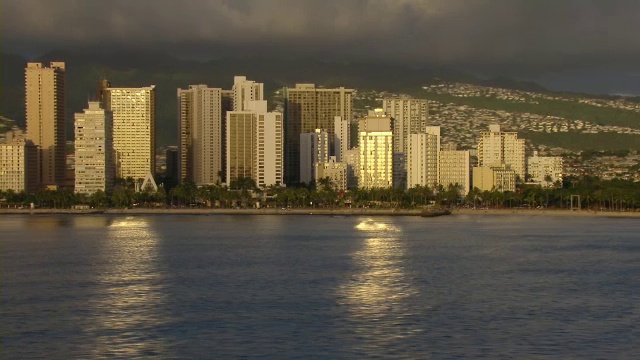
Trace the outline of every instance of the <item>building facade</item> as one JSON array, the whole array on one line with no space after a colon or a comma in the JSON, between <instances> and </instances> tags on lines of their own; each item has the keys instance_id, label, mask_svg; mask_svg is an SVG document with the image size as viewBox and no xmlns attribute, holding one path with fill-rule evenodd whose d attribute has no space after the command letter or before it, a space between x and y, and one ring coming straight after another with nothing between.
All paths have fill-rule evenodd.
<instances>
[{"instance_id":1,"label":"building facade","mask_svg":"<svg viewBox=\"0 0 640 360\"><path fill-rule=\"evenodd\" d=\"M392 118L392 127L394 142L394 187L407 188L407 183L408 159L407 155L409 144L409 134L425 133L428 119L428 101L424 99L416 99L404 98L388 98L383 100L383 104L382 111Z\"/></svg>"},{"instance_id":2,"label":"building facade","mask_svg":"<svg viewBox=\"0 0 640 360\"><path fill-rule=\"evenodd\" d=\"M0 142L0 191L12 190L18 192L35 193L40 189L41 181L40 177L39 150L37 146L23 133L16 129L5 134L6 137Z\"/></svg>"},{"instance_id":3,"label":"building facade","mask_svg":"<svg viewBox=\"0 0 640 360\"><path fill-rule=\"evenodd\" d=\"M360 159L360 147L355 147L346 151L346 152L342 157L343 161L346 165L347 177L347 189L354 189L358 187L359 183Z\"/></svg>"},{"instance_id":4,"label":"building facade","mask_svg":"<svg viewBox=\"0 0 640 360\"><path fill-rule=\"evenodd\" d=\"M226 127L226 183L229 184L242 178L248 178L253 179L258 187L264 187L283 184L283 121L282 114L278 112L268 112L266 101L253 101L248 104L248 109L244 111L233 111L227 112Z\"/></svg>"},{"instance_id":5,"label":"building facade","mask_svg":"<svg viewBox=\"0 0 640 360\"><path fill-rule=\"evenodd\" d=\"M334 141L335 153L336 161L341 162L344 155L351 147L350 141L351 135L351 127L350 121L344 119L340 116L336 116L334 119L334 131L335 137Z\"/></svg>"},{"instance_id":6,"label":"building facade","mask_svg":"<svg viewBox=\"0 0 640 360\"><path fill-rule=\"evenodd\" d=\"M246 76L234 76L234 84L232 88L232 98L233 96L232 107L232 111L242 111L249 110L250 102L264 100L264 87L263 83L259 83L251 80L247 80Z\"/></svg>"},{"instance_id":7,"label":"building facade","mask_svg":"<svg viewBox=\"0 0 640 360\"><path fill-rule=\"evenodd\" d=\"M112 130L113 126L112 112L102 109L100 102L88 102L88 108L82 113L76 113L74 126L75 130L75 179L74 192L89 195L99 191L111 194L115 178L115 169Z\"/></svg>"},{"instance_id":8,"label":"building facade","mask_svg":"<svg viewBox=\"0 0 640 360\"><path fill-rule=\"evenodd\" d=\"M409 140L407 156L407 188L412 188L418 186L426 186L434 190L438 183L438 159L440 147L440 127L428 127L426 133L409 134Z\"/></svg>"},{"instance_id":9,"label":"building facade","mask_svg":"<svg viewBox=\"0 0 640 360\"><path fill-rule=\"evenodd\" d=\"M502 132L499 125L490 125L490 131L481 132L478 144L478 167L494 167L504 165L515 172L518 179L523 182L526 174L525 151L525 139L519 139L517 132Z\"/></svg>"},{"instance_id":10,"label":"building facade","mask_svg":"<svg viewBox=\"0 0 640 360\"><path fill-rule=\"evenodd\" d=\"M65 110L65 62L51 62L50 67L45 67L40 63L28 63L25 70L25 106L27 137L40 149L40 179L43 186L54 188L61 187L65 179L66 159Z\"/></svg>"},{"instance_id":11,"label":"building facade","mask_svg":"<svg viewBox=\"0 0 640 360\"><path fill-rule=\"evenodd\" d=\"M210 88L205 85L192 85L187 89L178 89L177 95L180 132L179 158L180 180L187 179L193 182L198 186L220 183L224 181L226 168L225 159L225 140L226 112L232 110L232 92L218 88Z\"/></svg>"},{"instance_id":12,"label":"building facade","mask_svg":"<svg viewBox=\"0 0 640 360\"><path fill-rule=\"evenodd\" d=\"M464 196L469 193L471 186L471 176L470 153L469 151L457 150L440 150L438 160L439 164L438 169L438 183L446 188L450 185L460 185L460 194Z\"/></svg>"},{"instance_id":13,"label":"building facade","mask_svg":"<svg viewBox=\"0 0 640 360\"><path fill-rule=\"evenodd\" d=\"M561 184L563 180L563 161L562 157L547 157L539 156L537 151L534 151L533 156L527 158L527 170L528 182L534 183L546 187L552 187L559 182Z\"/></svg>"},{"instance_id":14,"label":"building facade","mask_svg":"<svg viewBox=\"0 0 640 360\"><path fill-rule=\"evenodd\" d=\"M376 188L388 188L393 186L393 138L391 128L391 118L384 116L374 116L371 115L363 119L359 120L359 150L360 157L359 161L358 182L358 187L367 189Z\"/></svg>"},{"instance_id":15,"label":"building facade","mask_svg":"<svg viewBox=\"0 0 640 360\"><path fill-rule=\"evenodd\" d=\"M146 87L134 88L107 88L104 104L105 110L112 111L113 121L113 144L115 156L116 172L116 178L126 178L130 177L136 180L145 179L150 173L153 177L155 170L155 130L156 122L155 99L155 85Z\"/></svg>"},{"instance_id":16,"label":"building facade","mask_svg":"<svg viewBox=\"0 0 640 360\"><path fill-rule=\"evenodd\" d=\"M516 172L510 169L505 164L499 166L483 167L473 167L473 187L478 189L481 191L491 191L508 192L506 191L514 192L516 189L516 180L517 176Z\"/></svg>"},{"instance_id":17,"label":"building facade","mask_svg":"<svg viewBox=\"0 0 640 360\"><path fill-rule=\"evenodd\" d=\"M315 173L317 163L324 163L329 161L330 154L329 151L329 133L325 130L316 128L314 132L300 134L300 183L310 184L316 178Z\"/></svg>"},{"instance_id":18,"label":"building facade","mask_svg":"<svg viewBox=\"0 0 640 360\"><path fill-rule=\"evenodd\" d=\"M337 158L333 156L326 162L319 162L315 164L315 181L318 187L321 179L329 179L330 182L333 189L337 191L347 191L347 164L342 162L337 162Z\"/></svg>"},{"instance_id":19,"label":"building facade","mask_svg":"<svg viewBox=\"0 0 640 360\"><path fill-rule=\"evenodd\" d=\"M316 88L314 84L298 84L293 88L284 88L285 153L285 183L292 184L300 182L299 173L300 163L300 134L312 132L316 129L326 129L329 133L330 153L334 155L335 117L339 116L348 123L352 122L353 94L353 89L337 88L328 89Z\"/></svg>"}]
</instances>

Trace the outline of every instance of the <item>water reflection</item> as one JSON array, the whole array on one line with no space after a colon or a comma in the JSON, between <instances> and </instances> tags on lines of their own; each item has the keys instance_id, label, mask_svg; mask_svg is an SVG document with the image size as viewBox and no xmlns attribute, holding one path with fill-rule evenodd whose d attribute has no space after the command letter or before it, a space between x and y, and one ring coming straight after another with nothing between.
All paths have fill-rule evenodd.
<instances>
[{"instance_id":1,"label":"water reflection","mask_svg":"<svg viewBox=\"0 0 640 360\"><path fill-rule=\"evenodd\" d=\"M159 338L153 338L168 320L163 284L164 279L158 265L159 259L159 237L145 218L128 217L113 219L107 229L107 235L99 252L103 258L97 259L96 278L98 293L91 295L89 305L92 321L86 330L95 341L90 357L101 356L132 357L166 354L166 342Z\"/></svg>"},{"instance_id":2,"label":"water reflection","mask_svg":"<svg viewBox=\"0 0 640 360\"><path fill-rule=\"evenodd\" d=\"M354 226L364 235L362 247L351 255L356 267L356 273L342 285L339 291L340 305L346 306L358 340L353 346L381 348L391 346L421 331L415 322L416 302L414 298L418 291L404 265L407 249L401 236L403 231L393 223L393 219L386 218L381 220L364 219Z\"/></svg>"}]
</instances>

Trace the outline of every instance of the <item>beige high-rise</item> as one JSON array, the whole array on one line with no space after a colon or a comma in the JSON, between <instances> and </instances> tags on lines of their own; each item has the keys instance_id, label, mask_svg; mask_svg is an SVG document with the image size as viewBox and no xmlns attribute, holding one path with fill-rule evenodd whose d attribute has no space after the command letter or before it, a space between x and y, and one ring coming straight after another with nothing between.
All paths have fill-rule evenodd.
<instances>
[{"instance_id":1,"label":"beige high-rise","mask_svg":"<svg viewBox=\"0 0 640 360\"><path fill-rule=\"evenodd\" d=\"M226 112L231 110L232 92L218 88L210 88L205 85L192 85L187 89L178 89L177 95L178 99L180 135L180 156L179 161L180 181L187 179L192 181L198 186L214 184L225 181L225 120Z\"/></svg>"},{"instance_id":2,"label":"beige high-rise","mask_svg":"<svg viewBox=\"0 0 640 360\"><path fill-rule=\"evenodd\" d=\"M0 142L0 191L12 190L16 192L24 191L27 193L34 193L38 191L40 184L40 173L38 147L20 131L16 129L7 133L5 139Z\"/></svg>"},{"instance_id":3,"label":"beige high-rise","mask_svg":"<svg viewBox=\"0 0 640 360\"><path fill-rule=\"evenodd\" d=\"M316 129L325 129L329 132L330 150L334 155L335 117L339 116L349 124L353 118L352 110L353 106L353 89L337 88L326 89L316 88L314 84L296 84L295 88L286 88L284 92L285 124L285 183L290 184L299 183L300 155L300 134L312 132Z\"/></svg>"},{"instance_id":4,"label":"beige high-rise","mask_svg":"<svg viewBox=\"0 0 640 360\"><path fill-rule=\"evenodd\" d=\"M438 161L438 183L446 189L450 185L460 185L460 194L464 196L469 193L470 189L471 174L470 155L470 151L458 150L443 150L439 152Z\"/></svg>"},{"instance_id":5,"label":"beige high-rise","mask_svg":"<svg viewBox=\"0 0 640 360\"><path fill-rule=\"evenodd\" d=\"M40 147L40 177L42 185L55 188L61 186L65 180L66 158L65 115L65 62L51 62L50 67L45 67L40 63L28 63L25 72L25 97L27 136L35 145Z\"/></svg>"},{"instance_id":6,"label":"beige high-rise","mask_svg":"<svg viewBox=\"0 0 640 360\"><path fill-rule=\"evenodd\" d=\"M146 178L148 174L155 175L155 123L156 119L155 106L155 85L146 87L134 88L106 88L105 109L113 112L113 144L115 156L116 172L116 178L131 178L138 180Z\"/></svg>"},{"instance_id":7,"label":"beige high-rise","mask_svg":"<svg viewBox=\"0 0 640 360\"><path fill-rule=\"evenodd\" d=\"M100 102L88 102L88 108L84 112L75 114L75 184L74 188L75 192L90 195L98 191L102 191L106 193L112 193L115 177L115 166L113 161L112 112L102 109Z\"/></svg>"},{"instance_id":8,"label":"beige high-rise","mask_svg":"<svg viewBox=\"0 0 640 360\"><path fill-rule=\"evenodd\" d=\"M516 174L517 180L521 181L525 180L526 165L525 160L525 139L518 139L518 132L502 132L499 125L490 125L490 131L481 132L478 144L478 167L498 167L505 165L508 170L513 170Z\"/></svg>"},{"instance_id":9,"label":"beige high-rise","mask_svg":"<svg viewBox=\"0 0 640 360\"><path fill-rule=\"evenodd\" d=\"M434 190L438 182L438 159L440 147L440 127L436 126L432 127L427 127L425 133L409 134L408 142L407 163L407 188L412 188L418 186L426 186Z\"/></svg>"}]
</instances>

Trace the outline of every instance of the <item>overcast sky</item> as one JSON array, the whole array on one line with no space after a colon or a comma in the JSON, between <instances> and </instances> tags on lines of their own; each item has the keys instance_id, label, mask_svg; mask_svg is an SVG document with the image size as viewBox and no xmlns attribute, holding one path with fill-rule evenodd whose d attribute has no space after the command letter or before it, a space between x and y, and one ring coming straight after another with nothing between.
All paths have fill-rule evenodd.
<instances>
[{"instance_id":1,"label":"overcast sky","mask_svg":"<svg viewBox=\"0 0 640 360\"><path fill-rule=\"evenodd\" d=\"M175 55L182 53L202 58L210 57L221 52L247 54L257 51L271 55L294 56L319 55L336 61L365 60L419 64L438 64L487 71L520 72L533 74L568 69L596 67L640 72L640 0L422 0L98 0L2 0L2 49L29 56L38 55L55 47L104 44L162 49Z\"/></svg>"}]
</instances>

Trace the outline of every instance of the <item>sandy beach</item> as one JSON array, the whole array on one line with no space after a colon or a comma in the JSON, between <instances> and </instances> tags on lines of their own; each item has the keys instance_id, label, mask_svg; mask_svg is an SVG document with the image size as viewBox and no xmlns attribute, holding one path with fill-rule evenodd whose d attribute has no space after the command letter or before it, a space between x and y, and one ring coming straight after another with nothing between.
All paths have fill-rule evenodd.
<instances>
[{"instance_id":1,"label":"sandy beach","mask_svg":"<svg viewBox=\"0 0 640 360\"><path fill-rule=\"evenodd\" d=\"M360 208L348 208L332 209L310 208L282 209L278 208L248 209L167 208L155 209L151 208L115 209L100 210L46 209L0 209L0 215L5 214L74 214L78 215L101 214L153 215L169 214L176 215L322 215L345 216L365 215L370 216L419 216L421 211L417 209L382 209ZM452 211L452 215L507 215L530 216L579 216L602 217L619 217L640 218L640 212L576 210L536 209L456 209Z\"/></svg>"}]
</instances>

